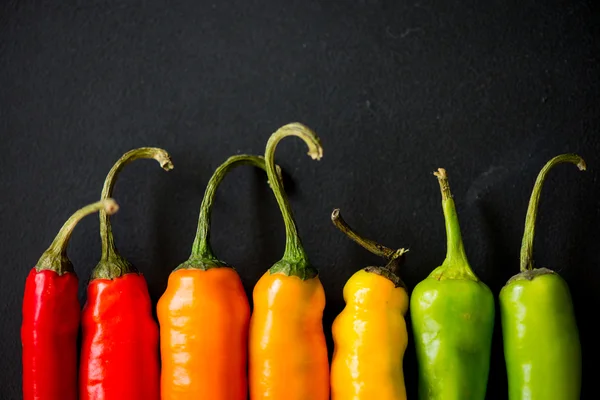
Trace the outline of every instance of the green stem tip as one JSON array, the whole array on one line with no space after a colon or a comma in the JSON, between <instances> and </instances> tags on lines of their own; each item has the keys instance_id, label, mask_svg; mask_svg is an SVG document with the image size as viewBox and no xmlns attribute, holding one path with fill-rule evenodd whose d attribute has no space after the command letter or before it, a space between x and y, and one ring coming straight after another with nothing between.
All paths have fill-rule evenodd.
<instances>
[{"instance_id":1,"label":"green stem tip","mask_svg":"<svg viewBox=\"0 0 600 400\"><path fill-rule=\"evenodd\" d=\"M92 279L115 279L128 273L137 272L135 268L118 253L114 241L110 220L107 213L101 211L99 215L100 219L100 233L102 249L101 259L92 272ZM111 197L119 172L128 164L139 159L155 159L166 172L174 168L169 155L165 150L159 148L147 147L143 147L128 151L113 165L106 178L102 190L101 199L105 199Z\"/></svg>"},{"instance_id":2,"label":"green stem tip","mask_svg":"<svg viewBox=\"0 0 600 400\"><path fill-rule=\"evenodd\" d=\"M228 267L225 263L221 261L214 255L210 242L210 232L212 205L213 205L218 187L228 173L235 168L244 165L253 166L266 171L266 164L263 156L239 155L235 155L230 157L215 170L207 185L201 205L200 210L196 235L189 260L180 265L177 269L197 269L206 270L215 267ZM281 182L282 179L281 168L276 164L276 179Z\"/></svg>"},{"instance_id":3,"label":"green stem tip","mask_svg":"<svg viewBox=\"0 0 600 400\"><path fill-rule=\"evenodd\" d=\"M36 271L49 270L55 271L57 274L61 275L67 272L74 272L73 266L68 257L66 251L75 226L85 217L95 212L102 211L110 215L116 213L119 208L118 204L112 198L108 198L88 205L75 212L63 225L47 250L43 254L36 265Z\"/></svg>"},{"instance_id":4,"label":"green stem tip","mask_svg":"<svg viewBox=\"0 0 600 400\"><path fill-rule=\"evenodd\" d=\"M463 279L478 280L471 268L468 261L464 248L459 221L447 174L445 168L439 168L432 174L438 178L442 200L442 206L445 222L445 226L447 238L447 252L446 257L442 265L434 270L430 275L438 280L443 278L456 279Z\"/></svg>"},{"instance_id":5,"label":"green stem tip","mask_svg":"<svg viewBox=\"0 0 600 400\"><path fill-rule=\"evenodd\" d=\"M542 187L548 173L554 166L563 163L571 163L577 166L580 171L585 171L587 167L583 158L575 154L563 154L555 157L548 161L540 171L535 182L531 195L526 216L524 233L522 241L520 259L520 271L523 272L533 270L533 243L535 231L535 225Z\"/></svg>"},{"instance_id":6,"label":"green stem tip","mask_svg":"<svg viewBox=\"0 0 600 400\"><path fill-rule=\"evenodd\" d=\"M280 273L289 276L296 276L303 280L310 279L318 275L317 269L310 265L306 254L298 234L292 210L280 180L276 178L276 173L274 161L274 156L277 145L283 138L290 136L297 136L305 142L308 148L308 154L312 159L320 160L323 155L323 151L319 139L314 132L302 124L298 123L290 123L280 128L272 134L267 143L265 153L265 159L267 167L268 178L282 215L284 221L286 234L286 242L284 254L281 260L274 264L270 269L270 273Z\"/></svg>"}]
</instances>

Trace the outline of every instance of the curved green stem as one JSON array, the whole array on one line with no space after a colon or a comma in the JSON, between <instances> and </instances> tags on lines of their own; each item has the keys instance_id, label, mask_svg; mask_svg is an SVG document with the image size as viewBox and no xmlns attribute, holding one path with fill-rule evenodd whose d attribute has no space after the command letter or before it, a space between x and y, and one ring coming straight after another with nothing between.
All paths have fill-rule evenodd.
<instances>
[{"instance_id":1,"label":"curved green stem","mask_svg":"<svg viewBox=\"0 0 600 400\"><path fill-rule=\"evenodd\" d=\"M113 279L121 276L127 273L136 272L135 268L119 254L114 243L114 239L110 221L107 214L101 211L100 214L100 232L102 248L101 260L92 272L92 279ZM166 172L174 168L168 153L164 150L159 148L144 147L131 150L123 155L113 166L106 177L101 195L101 199L105 199L111 197L118 174L127 164L139 159L155 159Z\"/></svg>"},{"instance_id":2,"label":"curved green stem","mask_svg":"<svg viewBox=\"0 0 600 400\"><path fill-rule=\"evenodd\" d=\"M440 167L434 174L438 180L442 197L442 205L445 222L445 226L447 238L447 252L446 257L442 265L434 270L430 275L438 279L446 278L455 279L469 279L478 280L469 265L464 248L458 217L450 188L446 170Z\"/></svg>"},{"instance_id":3,"label":"curved green stem","mask_svg":"<svg viewBox=\"0 0 600 400\"><path fill-rule=\"evenodd\" d=\"M201 205L200 210L197 230L190 258L186 263L182 264L181 268L195 268L204 269L217 266L227 266L215 257L210 244L210 235L211 213L217 189L224 178L231 170L239 166L246 165L253 166L266 171L265 159L261 156L237 155L229 158L215 170L207 185ZM281 181L281 168L277 165L275 165L277 180Z\"/></svg>"},{"instance_id":4,"label":"curved green stem","mask_svg":"<svg viewBox=\"0 0 600 400\"><path fill-rule=\"evenodd\" d=\"M312 159L320 160L323 154L323 150L317 135L307 127L299 123L290 123L280 128L272 134L267 143L265 153L265 159L267 166L267 170L268 178L275 196L284 220L286 235L286 242L284 254L281 260L274 264L270 269L270 273L281 273L288 276L296 276L303 280L312 278L318 275L318 271L314 267L310 266L308 259L298 234L292 210L284 190L280 181L276 178L276 174L274 160L274 154L278 143L284 138L288 136L296 136L300 138L305 142L309 149L308 154Z\"/></svg>"},{"instance_id":5,"label":"curved green stem","mask_svg":"<svg viewBox=\"0 0 600 400\"><path fill-rule=\"evenodd\" d=\"M582 171L586 170L586 163L581 157L575 154L563 154L555 157L546 163L539 173L534 185L527 210L524 233L522 241L520 259L520 272L533 269L532 253L533 251L533 243L535 231L535 224L542 187L548 173L555 165L563 163L570 163L574 164Z\"/></svg>"},{"instance_id":6,"label":"curved green stem","mask_svg":"<svg viewBox=\"0 0 600 400\"><path fill-rule=\"evenodd\" d=\"M363 237L350 227L342 217L339 209L334 209L331 216L331 220L336 227L352 240L370 252L389 261L386 266L390 271L395 273L401 257L409 250L402 248L394 250L367 238Z\"/></svg>"},{"instance_id":7,"label":"curved green stem","mask_svg":"<svg viewBox=\"0 0 600 400\"><path fill-rule=\"evenodd\" d=\"M76 225L86 216L98 211L102 210L106 213L112 215L118 211L118 204L112 199L109 198L95 203L90 204L76 211L63 225L47 250L43 254L36 265L36 270L39 272L43 270L51 270L61 275L67 272L74 272L73 267L67 256L66 252L70 238Z\"/></svg>"}]
</instances>

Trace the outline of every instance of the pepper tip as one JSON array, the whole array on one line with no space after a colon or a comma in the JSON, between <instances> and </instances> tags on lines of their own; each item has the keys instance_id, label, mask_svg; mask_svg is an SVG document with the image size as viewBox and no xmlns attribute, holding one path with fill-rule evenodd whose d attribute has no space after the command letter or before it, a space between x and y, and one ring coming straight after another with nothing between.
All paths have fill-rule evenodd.
<instances>
[{"instance_id":1,"label":"pepper tip","mask_svg":"<svg viewBox=\"0 0 600 400\"><path fill-rule=\"evenodd\" d=\"M171 160L170 159L166 159L161 162L161 166L165 171L169 171L175 168Z\"/></svg>"},{"instance_id":2,"label":"pepper tip","mask_svg":"<svg viewBox=\"0 0 600 400\"><path fill-rule=\"evenodd\" d=\"M308 153L309 156L314 160L315 160L319 161L323 156L323 148L319 146L316 148L311 148Z\"/></svg>"},{"instance_id":3,"label":"pepper tip","mask_svg":"<svg viewBox=\"0 0 600 400\"><path fill-rule=\"evenodd\" d=\"M447 174L445 169L443 168L438 168L438 170L434 172L433 171L433 175L437 177L437 178L441 180L442 179L447 179Z\"/></svg>"},{"instance_id":4,"label":"pepper tip","mask_svg":"<svg viewBox=\"0 0 600 400\"><path fill-rule=\"evenodd\" d=\"M104 210L108 215L112 215L116 213L119 209L119 205L118 204L114 199L110 198L105 200L104 201Z\"/></svg>"},{"instance_id":5,"label":"pepper tip","mask_svg":"<svg viewBox=\"0 0 600 400\"><path fill-rule=\"evenodd\" d=\"M333 210L331 216L331 220L334 221L338 219L340 214L340 210L341 209L337 208Z\"/></svg>"}]
</instances>

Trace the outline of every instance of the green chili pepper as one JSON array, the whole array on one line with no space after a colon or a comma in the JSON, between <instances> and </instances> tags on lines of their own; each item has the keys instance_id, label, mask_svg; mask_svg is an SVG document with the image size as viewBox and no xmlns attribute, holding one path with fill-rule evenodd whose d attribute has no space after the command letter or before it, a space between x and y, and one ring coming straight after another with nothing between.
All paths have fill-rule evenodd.
<instances>
[{"instance_id":1,"label":"green chili pepper","mask_svg":"<svg viewBox=\"0 0 600 400\"><path fill-rule=\"evenodd\" d=\"M435 174L438 179L442 194L442 202L447 238L447 255L442 265L438 267L425 279L416 286L411 295L410 306L419 370L419 398L431 400L435 399L448 400L481 400L485 398L490 362L492 337L494 321L494 297L488 286L481 282L470 267L464 249L457 215L445 170L440 168Z\"/></svg>"},{"instance_id":2,"label":"green chili pepper","mask_svg":"<svg viewBox=\"0 0 600 400\"><path fill-rule=\"evenodd\" d=\"M502 289L499 296L505 356L510 400L575 400L580 398L581 382L581 347L571 298L567 283L555 272L545 268L533 268L532 251L536 218L541 190L547 174L552 167L560 163L574 163L581 170L587 169L583 158L573 154L564 154L551 159L539 173L533 189L527 213L521 251L520 273L512 277Z\"/></svg>"}]
</instances>

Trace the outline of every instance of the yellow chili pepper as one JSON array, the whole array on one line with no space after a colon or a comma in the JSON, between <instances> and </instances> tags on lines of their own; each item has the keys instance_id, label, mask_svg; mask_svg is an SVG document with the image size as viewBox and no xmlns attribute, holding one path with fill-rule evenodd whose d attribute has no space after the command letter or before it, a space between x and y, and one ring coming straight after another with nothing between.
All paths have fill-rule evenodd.
<instances>
[{"instance_id":1,"label":"yellow chili pepper","mask_svg":"<svg viewBox=\"0 0 600 400\"><path fill-rule=\"evenodd\" d=\"M386 258L389 262L385 267L371 266L362 269L354 274L344 286L343 295L346 305L334 321L332 328L334 343L334 351L331 369L331 400L406 400L406 394L403 370L403 357L408 344L406 323L404 317L408 310L409 297L403 283L394 272L407 249L393 250L360 236L349 227L336 209L332 214L332 221L338 228L356 242L373 253Z\"/></svg>"}]
</instances>

